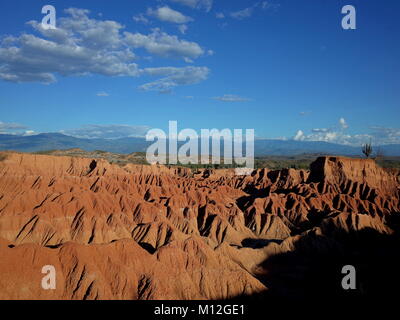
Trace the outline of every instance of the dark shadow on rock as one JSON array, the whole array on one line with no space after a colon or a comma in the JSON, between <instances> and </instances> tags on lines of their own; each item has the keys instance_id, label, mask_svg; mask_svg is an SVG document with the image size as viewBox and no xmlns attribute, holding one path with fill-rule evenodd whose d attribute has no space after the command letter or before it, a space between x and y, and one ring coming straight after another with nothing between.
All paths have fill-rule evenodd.
<instances>
[{"instance_id":1,"label":"dark shadow on rock","mask_svg":"<svg viewBox=\"0 0 400 320\"><path fill-rule=\"evenodd\" d=\"M63 244L64 243L58 243L60 244L51 245L47 245L44 247L54 249L60 248Z\"/></svg>"},{"instance_id":2,"label":"dark shadow on rock","mask_svg":"<svg viewBox=\"0 0 400 320\"><path fill-rule=\"evenodd\" d=\"M154 253L156 250L151 244L144 242L139 242L138 244L144 249L151 254L155 254Z\"/></svg>"},{"instance_id":3,"label":"dark shadow on rock","mask_svg":"<svg viewBox=\"0 0 400 320\"><path fill-rule=\"evenodd\" d=\"M255 249L264 247L271 243L275 243L279 244L284 240L274 239L262 239L246 238L241 243L243 247L251 248Z\"/></svg>"},{"instance_id":4,"label":"dark shadow on rock","mask_svg":"<svg viewBox=\"0 0 400 320\"><path fill-rule=\"evenodd\" d=\"M261 263L254 276L269 289L264 292L252 295L240 295L232 300L252 302L263 301L267 302L278 301L279 305L285 302L299 302L312 305L323 302L365 303L369 301L383 301L387 304L398 296L398 291L400 287L400 256L399 217L396 213L390 220L394 234L383 234L371 228L365 228L360 231L346 232L342 229L335 229L323 230L323 235L316 233L314 229L310 230L294 243L294 249L290 251L271 256ZM342 279L347 275L342 273L342 268L347 265L355 266L356 273L356 289L345 290L342 286ZM244 241L248 247L258 248L261 242L254 242L247 239Z\"/></svg>"},{"instance_id":5,"label":"dark shadow on rock","mask_svg":"<svg viewBox=\"0 0 400 320\"><path fill-rule=\"evenodd\" d=\"M88 175L94 171L94 170L97 166L97 162L96 160L92 160L90 164L89 165L89 169L87 173L87 175Z\"/></svg>"}]
</instances>

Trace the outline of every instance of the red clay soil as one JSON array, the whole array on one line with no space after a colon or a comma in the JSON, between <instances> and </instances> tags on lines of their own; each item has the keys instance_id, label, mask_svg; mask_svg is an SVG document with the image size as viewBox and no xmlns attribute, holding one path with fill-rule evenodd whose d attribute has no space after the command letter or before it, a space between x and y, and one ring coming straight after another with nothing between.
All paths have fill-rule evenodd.
<instances>
[{"instance_id":1,"label":"red clay soil","mask_svg":"<svg viewBox=\"0 0 400 320\"><path fill-rule=\"evenodd\" d=\"M304 239L316 236L334 240L336 233L352 233L368 229L388 237L395 232L389 218L400 213L400 185L397 176L382 169L372 160L331 157L319 157L311 166L310 171L289 169L276 171L259 169L246 176L235 175L233 170L203 170L193 173L188 169L175 167L127 165L123 167L110 164L106 160L14 153L9 152L0 163L0 299L225 299L268 292L277 283L265 276L271 272L269 258L298 250ZM56 272L56 290L44 290L41 286L43 265L54 265ZM321 240L318 246L327 244Z\"/></svg>"}]
</instances>

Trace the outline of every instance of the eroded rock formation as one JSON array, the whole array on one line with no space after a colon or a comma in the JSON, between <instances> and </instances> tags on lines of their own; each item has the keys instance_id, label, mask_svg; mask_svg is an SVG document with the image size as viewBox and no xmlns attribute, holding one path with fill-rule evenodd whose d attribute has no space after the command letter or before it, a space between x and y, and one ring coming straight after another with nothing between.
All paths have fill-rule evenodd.
<instances>
[{"instance_id":1,"label":"eroded rock formation","mask_svg":"<svg viewBox=\"0 0 400 320\"><path fill-rule=\"evenodd\" d=\"M268 292L274 286L274 265L281 267L282 261L273 264L277 256L301 250L326 250L342 246L336 237L370 229L380 235L392 236L395 232L397 217L400 211L400 185L397 176L378 167L373 160L352 159L339 157L320 157L311 166L310 171L289 169L276 171L265 169L254 170L251 175L236 176L233 170L200 170L196 172L178 167L126 165L122 167L109 164L106 160L13 153L5 153L0 166L0 299L225 299ZM42 269L43 265L53 265L57 273L57 286L55 290L41 289ZM298 265L307 268L307 264L303 261ZM290 294L289 290L282 289L282 294Z\"/></svg>"}]
</instances>

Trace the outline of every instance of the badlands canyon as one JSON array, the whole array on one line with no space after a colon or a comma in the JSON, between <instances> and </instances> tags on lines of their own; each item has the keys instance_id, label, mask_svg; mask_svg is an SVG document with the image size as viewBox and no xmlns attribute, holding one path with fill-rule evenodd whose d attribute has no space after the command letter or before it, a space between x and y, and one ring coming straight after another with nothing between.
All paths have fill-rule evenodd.
<instances>
[{"instance_id":1,"label":"badlands canyon","mask_svg":"<svg viewBox=\"0 0 400 320\"><path fill-rule=\"evenodd\" d=\"M0 299L233 299L237 298L260 299L271 297L304 298L327 294L336 296L381 294L387 289L400 283L398 277L400 193L399 172L383 170L371 159L355 159L339 157L320 157L312 163L309 170L285 169L281 170L255 169L248 175L237 175L233 169L207 169L191 170L187 168L128 164L121 166L99 159L2 152L0 164ZM341 269L345 265L354 265L357 271L357 289L350 293L343 290ZM56 272L56 289L44 290L41 285L44 265L53 265Z\"/></svg>"}]
</instances>

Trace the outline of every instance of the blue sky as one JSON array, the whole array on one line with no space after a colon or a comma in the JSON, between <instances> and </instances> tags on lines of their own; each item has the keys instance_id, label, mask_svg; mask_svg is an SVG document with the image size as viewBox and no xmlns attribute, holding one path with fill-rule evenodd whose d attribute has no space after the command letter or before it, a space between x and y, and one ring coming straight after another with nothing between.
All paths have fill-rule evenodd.
<instances>
[{"instance_id":1,"label":"blue sky","mask_svg":"<svg viewBox=\"0 0 400 320\"><path fill-rule=\"evenodd\" d=\"M147 128L168 129L168 120L177 120L179 129L224 128L254 128L257 137L305 140L318 140L357 145L371 139L377 143L400 143L400 80L400 46L398 38L400 27L400 5L399 1L359 0L334 1L318 0L297 1L289 0L255 1L201 0L107 1L41 1L15 0L2 2L0 40L0 133L29 134L44 132L62 132L76 136L113 138L121 136L143 135ZM43 16L40 9L47 4L54 5L57 11L57 30L43 30L40 23ZM341 8L347 4L355 5L357 16L357 30L343 30Z\"/></svg>"}]
</instances>

